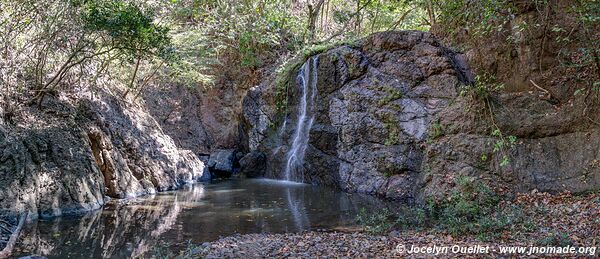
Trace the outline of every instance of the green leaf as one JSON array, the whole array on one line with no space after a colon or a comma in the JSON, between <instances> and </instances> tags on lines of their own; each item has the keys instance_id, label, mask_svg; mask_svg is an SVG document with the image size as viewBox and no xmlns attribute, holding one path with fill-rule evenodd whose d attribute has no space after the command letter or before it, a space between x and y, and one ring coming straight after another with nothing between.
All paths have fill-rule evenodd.
<instances>
[{"instance_id":1,"label":"green leaf","mask_svg":"<svg viewBox=\"0 0 600 259\"><path fill-rule=\"evenodd\" d=\"M510 161L507 156L504 156L501 162L500 161L500 166L503 167L507 166L508 164L509 166Z\"/></svg>"}]
</instances>

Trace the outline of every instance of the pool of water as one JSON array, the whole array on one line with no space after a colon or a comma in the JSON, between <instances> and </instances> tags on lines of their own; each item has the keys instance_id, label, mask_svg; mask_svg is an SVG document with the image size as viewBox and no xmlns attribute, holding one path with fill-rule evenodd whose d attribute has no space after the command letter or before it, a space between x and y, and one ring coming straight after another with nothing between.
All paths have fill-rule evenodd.
<instances>
[{"instance_id":1,"label":"pool of water","mask_svg":"<svg viewBox=\"0 0 600 259\"><path fill-rule=\"evenodd\" d=\"M37 221L25 226L13 255L44 255L50 258L126 258L140 256L162 243L168 242L173 250L181 249L186 242L202 243L237 233L257 233L268 232L272 233L293 232L312 229L329 229L354 226L356 213L362 208L373 211L390 206L390 204L370 196L345 193L328 188L283 181L260 179L241 179L210 183L200 183L188 186L180 190L124 201L113 201L100 210L88 213L79 217L67 217Z\"/></svg>"}]
</instances>

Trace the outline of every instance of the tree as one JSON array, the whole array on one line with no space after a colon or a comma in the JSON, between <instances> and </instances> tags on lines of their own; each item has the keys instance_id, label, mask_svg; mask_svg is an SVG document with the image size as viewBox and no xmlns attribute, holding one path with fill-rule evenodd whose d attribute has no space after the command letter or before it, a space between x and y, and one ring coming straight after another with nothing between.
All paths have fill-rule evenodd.
<instances>
[{"instance_id":1,"label":"tree","mask_svg":"<svg viewBox=\"0 0 600 259\"><path fill-rule=\"evenodd\" d=\"M53 90L69 75L73 68L91 62L98 57L112 55L112 59L119 58L134 64L134 71L128 87L132 88L138 72L140 61L154 57L168 58L169 52L170 40L167 27L157 25L153 23L152 13L143 11L139 6L134 3L122 1L98 0L60 2L67 11L55 10L40 14L53 18L57 25L65 24L69 26L56 26L43 28L40 32L40 36L45 42L38 52L42 59L36 67L38 76L38 85L34 99L40 106L46 93ZM65 53L64 58L52 55L52 48L47 47L64 39L67 35L67 44L73 47L61 49ZM50 59L54 59L53 63L61 62L60 66L50 66L47 70L45 65ZM46 74L51 75L48 79L44 79ZM66 27L68 31L63 32Z\"/></svg>"}]
</instances>

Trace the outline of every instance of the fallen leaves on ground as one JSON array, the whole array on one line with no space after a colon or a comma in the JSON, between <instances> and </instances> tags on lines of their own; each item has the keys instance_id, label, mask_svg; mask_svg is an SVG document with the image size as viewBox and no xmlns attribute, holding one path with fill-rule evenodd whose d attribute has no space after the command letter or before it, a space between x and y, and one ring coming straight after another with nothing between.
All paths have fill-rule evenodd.
<instances>
[{"instance_id":1,"label":"fallen leaves on ground","mask_svg":"<svg viewBox=\"0 0 600 259\"><path fill-rule=\"evenodd\" d=\"M225 237L213 242L203 244L201 256L208 258L233 258L280 257L303 258L309 257L362 258L403 258L406 254L397 252L397 245L403 245L407 249L413 246L453 246L470 247L478 245L496 248L501 245L508 246L550 246L597 247L600 240L600 194L592 194L575 196L567 192L555 195L535 191L527 194L519 194L513 201L504 201L498 206L499 210L514 206L520 207L531 226L514 226L495 240L480 241L476 236L452 236L441 230L409 231L393 231L387 236L373 236L360 232L342 232L310 231L301 233L236 235ZM499 256L499 251L490 249L489 254L457 254L451 253L438 255L435 257L468 257ZM555 256L556 255L541 254L536 256L542 257ZM524 255L507 255L519 257ZM427 256L422 253L419 257ZM596 257L600 251L596 251Z\"/></svg>"}]
</instances>

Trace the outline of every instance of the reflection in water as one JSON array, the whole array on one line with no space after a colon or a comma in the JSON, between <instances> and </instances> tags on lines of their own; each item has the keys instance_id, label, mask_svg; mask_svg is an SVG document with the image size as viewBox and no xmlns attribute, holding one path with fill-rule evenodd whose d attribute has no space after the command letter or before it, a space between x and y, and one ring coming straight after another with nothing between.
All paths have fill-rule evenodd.
<instances>
[{"instance_id":1,"label":"reflection in water","mask_svg":"<svg viewBox=\"0 0 600 259\"><path fill-rule=\"evenodd\" d=\"M120 258L141 256L160 242L167 241L174 243L173 249L181 249L180 245L189 240L195 243L210 241L235 233L290 232L319 228L332 228L352 225L358 210L362 207L373 209L384 207L385 203L372 197L355 194L346 194L322 187L272 180L231 180L212 184L195 184L180 190L132 200L111 202L101 210L93 212L74 218L63 217L48 221L38 221L26 226L15 251L15 255L35 254L47 256L51 258L81 257L106 258Z\"/></svg>"},{"instance_id":2,"label":"reflection in water","mask_svg":"<svg viewBox=\"0 0 600 259\"><path fill-rule=\"evenodd\" d=\"M305 212L305 209L303 204L303 200L299 199L296 199L297 196L292 195L292 191L291 189L287 189L287 194L288 206L291 211L297 231L300 231L306 228L304 227L310 225L309 221Z\"/></svg>"}]
</instances>

